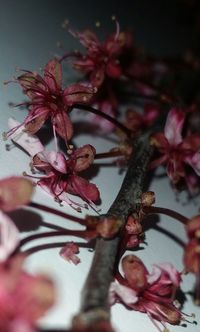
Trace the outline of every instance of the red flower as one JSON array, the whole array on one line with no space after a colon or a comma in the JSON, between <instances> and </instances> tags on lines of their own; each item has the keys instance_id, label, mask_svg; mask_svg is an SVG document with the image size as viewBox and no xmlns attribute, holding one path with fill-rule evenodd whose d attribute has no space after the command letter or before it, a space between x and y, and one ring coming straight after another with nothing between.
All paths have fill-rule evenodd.
<instances>
[{"instance_id":1,"label":"red flower","mask_svg":"<svg viewBox=\"0 0 200 332\"><path fill-rule=\"evenodd\" d=\"M179 287L180 281L180 273L170 264L166 264L154 265L152 274L150 274L140 259L133 255L128 255L122 259L122 267L124 274L123 278L119 273L116 277L119 281L111 284L110 293L110 303L113 304L117 302L121 302L128 308L142 312L147 313L150 318L159 331L162 331L154 320L155 319L160 321L165 328L165 322L172 324L178 324L181 319L181 313L175 306L173 302L176 288Z\"/></svg>"},{"instance_id":2,"label":"red flower","mask_svg":"<svg viewBox=\"0 0 200 332\"><path fill-rule=\"evenodd\" d=\"M182 132L185 121L185 114L180 110L174 107L169 113L167 119L164 130L164 133L156 133L152 135L152 144L156 146L162 155L159 159L153 161L152 166L157 166L161 164L167 164L167 173L169 177L175 185L181 178L186 176L184 164L189 164L193 169L197 175L200 175L200 135L191 135L184 138L182 136Z\"/></svg>"},{"instance_id":3,"label":"red flower","mask_svg":"<svg viewBox=\"0 0 200 332\"><path fill-rule=\"evenodd\" d=\"M44 77L34 72L28 71L24 71L24 73L16 79L16 82L20 84L24 93L28 96L30 100L28 104L30 108L30 112L21 125L23 125L26 132L30 134L34 134L41 128L48 118L50 118L52 124L54 136L56 136L56 133L66 141L72 138L73 130L71 121L67 113L69 112L71 106L72 106L76 103L85 103L89 101L96 90L89 84L79 84L79 83L71 85L64 89L62 89L62 70L61 65L58 60L54 59L48 62L44 70ZM5 135L6 138L12 135L19 127L15 127Z\"/></svg>"},{"instance_id":4,"label":"red flower","mask_svg":"<svg viewBox=\"0 0 200 332\"><path fill-rule=\"evenodd\" d=\"M126 45L129 40L128 35L119 31L119 24L117 23L117 29L116 33L108 38L105 42L101 43L93 32L89 30L87 30L81 33L79 32L70 31L72 35L79 39L82 45L87 49L87 53L83 55L76 54L77 60L74 61L74 68L83 72L84 73L89 75L91 81L94 86L99 87L103 82L105 77L115 78L119 78L122 73L122 68L119 61L119 58L123 51Z\"/></svg>"},{"instance_id":5,"label":"red flower","mask_svg":"<svg viewBox=\"0 0 200 332\"><path fill-rule=\"evenodd\" d=\"M46 175L40 177L32 176L29 177L38 178L37 184L43 188L47 192L60 202L63 201L67 203L74 208L80 210L81 206L86 208L87 204L83 205L75 202L69 198L68 194L76 195L80 197L91 206L95 208L93 203L99 199L99 192L97 187L82 177L81 177L76 174L87 169L93 162L96 151L94 147L90 145L86 145L73 151L68 160L63 154L56 151L48 151L44 150L44 147L36 135L32 135L25 132L19 128L20 124L11 118L9 120L9 124L12 129L16 123L18 128L12 136L12 140L22 147L32 158L32 166L38 170L44 172Z\"/></svg>"},{"instance_id":6,"label":"red flower","mask_svg":"<svg viewBox=\"0 0 200 332\"><path fill-rule=\"evenodd\" d=\"M37 184L56 199L60 202L63 201L67 203L72 207L80 211L80 207L87 207L87 204L85 205L80 204L71 200L68 194L76 195L82 198L83 201L94 207L93 203L99 199L99 192L97 187L82 177L81 177L76 174L86 169L92 164L94 157L95 153L95 149L90 145L86 145L81 148L76 149L67 160L63 154L52 151L51 152L43 151L34 156L33 161L33 167L37 168L37 169L46 173L46 176L41 177Z\"/></svg>"}]
</instances>

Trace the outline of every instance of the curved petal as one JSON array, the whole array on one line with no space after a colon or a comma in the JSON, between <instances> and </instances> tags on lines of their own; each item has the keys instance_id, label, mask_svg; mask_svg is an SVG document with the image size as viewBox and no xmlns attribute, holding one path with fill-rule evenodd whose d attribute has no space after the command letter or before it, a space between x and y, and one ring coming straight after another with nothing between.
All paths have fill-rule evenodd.
<instances>
[{"instance_id":1,"label":"curved petal","mask_svg":"<svg viewBox=\"0 0 200 332\"><path fill-rule=\"evenodd\" d=\"M6 260L9 256L15 249L19 243L19 232L17 228L10 218L6 215L0 211L0 236L1 240L0 245L0 262L2 262Z\"/></svg>"},{"instance_id":2,"label":"curved petal","mask_svg":"<svg viewBox=\"0 0 200 332\"><path fill-rule=\"evenodd\" d=\"M123 304L128 305L136 303L138 301L138 297L137 292L130 288L115 282L112 282L109 291L109 301L110 305L111 305L120 300L120 302L125 303Z\"/></svg>"},{"instance_id":3,"label":"curved petal","mask_svg":"<svg viewBox=\"0 0 200 332\"><path fill-rule=\"evenodd\" d=\"M61 63L56 59L51 59L46 65L44 71L44 77L45 81L52 91L56 91L61 87L62 81L62 70Z\"/></svg>"},{"instance_id":4,"label":"curved petal","mask_svg":"<svg viewBox=\"0 0 200 332\"><path fill-rule=\"evenodd\" d=\"M72 155L71 154L71 158L75 158L76 161L74 169L77 173L86 169L93 163L95 154L96 152L95 148L91 145L87 144L89 145L84 145L83 147L76 149Z\"/></svg>"},{"instance_id":5,"label":"curved petal","mask_svg":"<svg viewBox=\"0 0 200 332\"><path fill-rule=\"evenodd\" d=\"M33 135L30 134L24 131L24 127L23 125L17 129L14 133L10 135L10 137L14 142L18 144L31 156L33 156L40 152L44 150L44 147L37 136ZM20 123L14 119L13 118L9 118L8 123L9 128L12 129L20 125Z\"/></svg>"},{"instance_id":6,"label":"curved petal","mask_svg":"<svg viewBox=\"0 0 200 332\"><path fill-rule=\"evenodd\" d=\"M49 116L50 112L50 111L48 108L44 107L40 107L38 108L34 107L30 112L26 118L24 122L25 126L25 130L30 134L35 134L43 125Z\"/></svg>"},{"instance_id":7,"label":"curved petal","mask_svg":"<svg viewBox=\"0 0 200 332\"><path fill-rule=\"evenodd\" d=\"M98 200L100 196L99 191L95 184L93 184L81 177L75 175L71 175L69 178L69 183L66 191L72 194L80 196L84 201L89 202L91 201L94 202Z\"/></svg>"},{"instance_id":8,"label":"curved petal","mask_svg":"<svg viewBox=\"0 0 200 332\"><path fill-rule=\"evenodd\" d=\"M65 141L70 140L73 134L73 127L70 119L68 115L64 112L59 112L53 117L52 122L54 123L56 132L57 132L59 136L63 138Z\"/></svg>"},{"instance_id":9,"label":"curved petal","mask_svg":"<svg viewBox=\"0 0 200 332\"><path fill-rule=\"evenodd\" d=\"M55 151L44 151L38 155L41 160L50 164L53 168L62 173L66 173L67 171L67 166L65 156L61 153L59 153Z\"/></svg>"},{"instance_id":10,"label":"curved petal","mask_svg":"<svg viewBox=\"0 0 200 332\"><path fill-rule=\"evenodd\" d=\"M200 176L200 151L199 151L194 154L190 156L188 156L183 160L186 162L191 166L198 176Z\"/></svg>"},{"instance_id":11,"label":"curved petal","mask_svg":"<svg viewBox=\"0 0 200 332\"><path fill-rule=\"evenodd\" d=\"M71 106L76 103L88 103L91 99L96 91L96 88L95 88L90 84L89 83L85 84L76 83L69 86L64 90L64 101L66 105Z\"/></svg>"},{"instance_id":12,"label":"curved petal","mask_svg":"<svg viewBox=\"0 0 200 332\"><path fill-rule=\"evenodd\" d=\"M166 137L170 145L176 146L181 143L183 139L181 134L183 127L185 118L185 114L177 108L174 108L169 111L164 130L165 137Z\"/></svg>"}]
</instances>

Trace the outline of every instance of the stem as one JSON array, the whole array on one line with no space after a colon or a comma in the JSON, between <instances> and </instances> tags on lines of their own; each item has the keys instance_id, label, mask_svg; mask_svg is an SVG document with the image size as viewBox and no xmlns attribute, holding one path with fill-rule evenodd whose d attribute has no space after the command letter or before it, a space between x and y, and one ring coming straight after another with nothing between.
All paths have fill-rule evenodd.
<instances>
[{"instance_id":1,"label":"stem","mask_svg":"<svg viewBox=\"0 0 200 332\"><path fill-rule=\"evenodd\" d=\"M51 207L45 206L45 205L33 202L30 202L29 205L30 206L34 208L39 209L43 211L57 215L62 217L66 219L69 219L82 225L85 225L85 219L76 217L77 216L70 215L62 211L57 210Z\"/></svg>"},{"instance_id":2,"label":"stem","mask_svg":"<svg viewBox=\"0 0 200 332\"><path fill-rule=\"evenodd\" d=\"M94 108L88 105L78 104L74 104L71 110L75 108L78 109L85 110L97 115L104 118L112 123L117 127L123 131L127 136L128 137L130 138L132 134L132 131L130 130L125 126L117 120L114 118L105 113Z\"/></svg>"},{"instance_id":3,"label":"stem","mask_svg":"<svg viewBox=\"0 0 200 332\"><path fill-rule=\"evenodd\" d=\"M97 159L101 159L115 157L119 157L124 156L124 152L123 154L120 150L115 150L117 151L110 151L102 153L100 153L96 154L94 159L96 160Z\"/></svg>"},{"instance_id":4,"label":"stem","mask_svg":"<svg viewBox=\"0 0 200 332\"><path fill-rule=\"evenodd\" d=\"M21 240L19 245L18 248L19 249L24 245L29 242L35 240L42 238L46 238L49 237L69 235L78 237L87 238L87 236L89 233L89 231L83 231L66 230L62 230L60 231L42 232L43 233L35 234L31 235L26 237Z\"/></svg>"},{"instance_id":5,"label":"stem","mask_svg":"<svg viewBox=\"0 0 200 332\"><path fill-rule=\"evenodd\" d=\"M126 73L126 77L139 83L140 84L144 85L149 88L153 90L156 94L159 102L161 102L163 104L172 104L177 103L177 99L174 99L176 98L158 87L155 86L149 82L148 82L141 78L139 78L133 75L127 74Z\"/></svg>"},{"instance_id":6,"label":"stem","mask_svg":"<svg viewBox=\"0 0 200 332\"><path fill-rule=\"evenodd\" d=\"M110 312L108 300L108 294L111 281L112 283L115 266L120 248L121 234L110 240L106 240L102 238L98 238L96 245L95 252L92 264L82 292L82 301L80 313L74 318L74 325L81 324L89 326L99 320L109 320ZM121 219L124 226L130 213L136 212L144 185L144 181L148 170L148 166L154 149L149 145L149 134L144 134L137 139L127 172L120 190L115 200L107 213L107 216L113 216Z\"/></svg>"},{"instance_id":7,"label":"stem","mask_svg":"<svg viewBox=\"0 0 200 332\"><path fill-rule=\"evenodd\" d=\"M145 213L150 214L156 214L154 213L164 214L169 216L175 219L180 221L181 223L186 224L187 224L188 220L189 219L179 213L173 210L165 208L152 206L150 207L144 207L143 209Z\"/></svg>"}]
</instances>

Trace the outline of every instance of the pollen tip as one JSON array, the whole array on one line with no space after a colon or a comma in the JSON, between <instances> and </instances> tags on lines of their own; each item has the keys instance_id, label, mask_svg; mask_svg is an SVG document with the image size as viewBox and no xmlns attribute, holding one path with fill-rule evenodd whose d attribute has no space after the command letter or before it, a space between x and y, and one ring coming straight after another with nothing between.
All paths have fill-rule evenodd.
<instances>
[{"instance_id":1,"label":"pollen tip","mask_svg":"<svg viewBox=\"0 0 200 332\"><path fill-rule=\"evenodd\" d=\"M23 176L28 176L28 175L24 170L22 173Z\"/></svg>"},{"instance_id":2,"label":"pollen tip","mask_svg":"<svg viewBox=\"0 0 200 332\"><path fill-rule=\"evenodd\" d=\"M77 212L81 213L82 211L80 207L77 207L76 210Z\"/></svg>"},{"instance_id":3,"label":"pollen tip","mask_svg":"<svg viewBox=\"0 0 200 332\"><path fill-rule=\"evenodd\" d=\"M114 15L112 15L111 18L112 21L115 21L116 20L116 16Z\"/></svg>"}]
</instances>

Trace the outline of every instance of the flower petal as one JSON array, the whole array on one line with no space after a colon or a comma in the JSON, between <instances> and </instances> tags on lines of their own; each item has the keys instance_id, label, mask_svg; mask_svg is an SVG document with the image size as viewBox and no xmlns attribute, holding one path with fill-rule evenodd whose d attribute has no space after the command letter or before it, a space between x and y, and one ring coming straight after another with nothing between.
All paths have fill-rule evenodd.
<instances>
[{"instance_id":1,"label":"flower petal","mask_svg":"<svg viewBox=\"0 0 200 332\"><path fill-rule=\"evenodd\" d=\"M15 249L19 243L19 232L17 228L10 218L6 215L0 211L0 240L1 238L0 245L0 262L4 262Z\"/></svg>"},{"instance_id":2,"label":"flower petal","mask_svg":"<svg viewBox=\"0 0 200 332\"><path fill-rule=\"evenodd\" d=\"M71 156L72 159L75 158L76 162L74 169L77 173L86 169L93 163L95 154L96 152L95 148L91 145L87 144L89 145L84 145L83 147L76 149L72 155Z\"/></svg>"},{"instance_id":3,"label":"flower petal","mask_svg":"<svg viewBox=\"0 0 200 332\"><path fill-rule=\"evenodd\" d=\"M66 105L71 106L76 103L88 103L91 99L96 91L96 88L95 88L89 84L90 83L84 84L77 83L69 86L64 90L64 100L66 104Z\"/></svg>"},{"instance_id":4,"label":"flower petal","mask_svg":"<svg viewBox=\"0 0 200 332\"><path fill-rule=\"evenodd\" d=\"M175 146L176 146L181 143L183 139L181 134L183 127L185 119L185 114L177 108L172 108L168 114L168 115L164 130L165 137L166 137L170 145Z\"/></svg>"},{"instance_id":5,"label":"flower petal","mask_svg":"<svg viewBox=\"0 0 200 332\"><path fill-rule=\"evenodd\" d=\"M52 120L55 126L56 131L60 137L62 137L65 141L70 140L73 134L73 127L70 119L68 115L64 112L60 112L55 115L54 116Z\"/></svg>"},{"instance_id":6,"label":"flower petal","mask_svg":"<svg viewBox=\"0 0 200 332\"><path fill-rule=\"evenodd\" d=\"M95 184L93 184L81 177L75 175L71 175L69 178L69 183L67 189L68 192L72 194L80 196L84 201L89 202L91 201L94 202L98 200L100 195L99 192L99 191Z\"/></svg>"},{"instance_id":7,"label":"flower petal","mask_svg":"<svg viewBox=\"0 0 200 332\"><path fill-rule=\"evenodd\" d=\"M24 131L24 127L23 125L17 129L14 133L10 135L10 137L13 141L21 146L29 155L33 156L40 152L44 150L44 147L40 141L37 136L32 135ZM21 124L13 118L9 118L8 123L9 128L12 129Z\"/></svg>"},{"instance_id":8,"label":"flower petal","mask_svg":"<svg viewBox=\"0 0 200 332\"><path fill-rule=\"evenodd\" d=\"M61 153L59 153L55 151L45 151L44 149L44 151L38 154L38 156L41 160L42 161L46 163L46 162L50 164L53 168L62 173L66 173L67 171L67 166L65 156Z\"/></svg>"},{"instance_id":9,"label":"flower petal","mask_svg":"<svg viewBox=\"0 0 200 332\"><path fill-rule=\"evenodd\" d=\"M44 77L45 81L52 91L54 91L58 90L59 87L60 89L62 82L62 68L60 63L57 59L53 59L49 61L45 67L44 72Z\"/></svg>"},{"instance_id":10,"label":"flower petal","mask_svg":"<svg viewBox=\"0 0 200 332\"><path fill-rule=\"evenodd\" d=\"M113 304L119 300L125 304L126 305L128 305L136 303L138 300L137 292L130 288L115 282L112 282L110 286L109 293L109 302L111 306Z\"/></svg>"}]
</instances>

